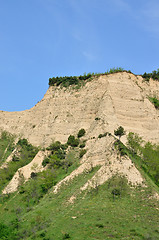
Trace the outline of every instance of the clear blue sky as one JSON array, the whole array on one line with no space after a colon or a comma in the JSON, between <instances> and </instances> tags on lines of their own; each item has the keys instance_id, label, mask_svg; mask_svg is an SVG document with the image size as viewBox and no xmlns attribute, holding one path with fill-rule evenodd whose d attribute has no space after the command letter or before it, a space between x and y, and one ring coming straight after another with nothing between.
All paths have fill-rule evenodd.
<instances>
[{"instance_id":1,"label":"clear blue sky","mask_svg":"<svg viewBox=\"0 0 159 240\"><path fill-rule=\"evenodd\" d=\"M136 74L140 74L154 70L159 68L159 0L0 0L0 81L1 85L0 100L0 110L9 111L18 111L28 109L34 106L37 102L41 100L48 88L48 77L70 75L78 75L90 72L104 72L110 68L115 67L121 67L125 69L130 70Z\"/></svg>"}]
</instances>

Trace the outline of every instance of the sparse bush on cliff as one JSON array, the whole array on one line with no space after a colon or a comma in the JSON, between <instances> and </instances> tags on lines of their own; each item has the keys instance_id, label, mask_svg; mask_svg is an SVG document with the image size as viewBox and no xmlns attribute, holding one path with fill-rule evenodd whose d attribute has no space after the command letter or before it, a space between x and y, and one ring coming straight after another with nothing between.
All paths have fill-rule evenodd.
<instances>
[{"instance_id":1,"label":"sparse bush on cliff","mask_svg":"<svg viewBox=\"0 0 159 240\"><path fill-rule=\"evenodd\" d=\"M125 132L123 127L121 126L119 126L118 129L114 130L114 135L118 136L119 138L120 141L121 136L125 135Z\"/></svg>"},{"instance_id":2,"label":"sparse bush on cliff","mask_svg":"<svg viewBox=\"0 0 159 240\"><path fill-rule=\"evenodd\" d=\"M85 135L86 132L85 129L81 128L83 129L80 129L77 136L79 137L77 138L79 138Z\"/></svg>"},{"instance_id":3,"label":"sparse bush on cliff","mask_svg":"<svg viewBox=\"0 0 159 240\"><path fill-rule=\"evenodd\" d=\"M148 99L152 102L156 109L159 109L159 100L155 97L149 97Z\"/></svg>"},{"instance_id":4,"label":"sparse bush on cliff","mask_svg":"<svg viewBox=\"0 0 159 240\"><path fill-rule=\"evenodd\" d=\"M67 87L71 85L77 85L81 83L83 81L85 81L91 78L92 74L88 73L90 74L86 74L83 76L80 75L79 77L75 76L69 76L61 77L57 77L49 78L49 86L58 86L60 85L64 87Z\"/></svg>"},{"instance_id":5,"label":"sparse bush on cliff","mask_svg":"<svg viewBox=\"0 0 159 240\"><path fill-rule=\"evenodd\" d=\"M68 138L67 144L73 147L77 147L79 144L79 140L77 139L72 135L71 134Z\"/></svg>"},{"instance_id":6,"label":"sparse bush on cliff","mask_svg":"<svg viewBox=\"0 0 159 240\"><path fill-rule=\"evenodd\" d=\"M85 143L84 141L83 143L81 143L79 147L82 148L84 148L86 144Z\"/></svg>"},{"instance_id":7,"label":"sparse bush on cliff","mask_svg":"<svg viewBox=\"0 0 159 240\"><path fill-rule=\"evenodd\" d=\"M58 141L51 143L49 147L47 147L47 150L50 150L54 152L55 151L59 150L61 147L61 143Z\"/></svg>"},{"instance_id":8,"label":"sparse bush on cliff","mask_svg":"<svg viewBox=\"0 0 159 240\"><path fill-rule=\"evenodd\" d=\"M99 134L98 138L102 138L107 136L108 133L107 132L103 134Z\"/></svg>"},{"instance_id":9,"label":"sparse bush on cliff","mask_svg":"<svg viewBox=\"0 0 159 240\"><path fill-rule=\"evenodd\" d=\"M90 73L78 76L69 76L59 77L55 77L49 78L49 86L59 86L59 85L63 87L69 87L71 85L76 85L81 86L87 81L91 80L93 75L94 76L105 75L115 73L122 72L127 71L121 68L122 67L119 67L115 68L111 68L105 72L103 73ZM131 73L130 69L129 71L126 72L130 72Z\"/></svg>"},{"instance_id":10,"label":"sparse bush on cliff","mask_svg":"<svg viewBox=\"0 0 159 240\"><path fill-rule=\"evenodd\" d=\"M80 152L79 157L82 158L87 151L86 149L82 149Z\"/></svg>"}]
</instances>

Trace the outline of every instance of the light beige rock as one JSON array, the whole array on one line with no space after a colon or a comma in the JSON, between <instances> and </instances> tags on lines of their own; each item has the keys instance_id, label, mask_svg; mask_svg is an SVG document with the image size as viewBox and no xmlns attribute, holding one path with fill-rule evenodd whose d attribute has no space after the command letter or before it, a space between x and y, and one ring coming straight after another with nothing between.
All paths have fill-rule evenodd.
<instances>
[{"instance_id":1,"label":"light beige rock","mask_svg":"<svg viewBox=\"0 0 159 240\"><path fill-rule=\"evenodd\" d=\"M87 153L84 155L82 160L81 161L81 165L68 176L58 183L54 188L53 192L56 194L60 188L63 184L66 184L80 174L84 173L85 172L89 172L92 168L93 167L97 166L101 166L99 170L96 173L85 185L81 187L81 191L85 190L92 187L94 188L97 186L101 185L113 176L118 174L127 178L129 183L133 185L143 185L144 187L144 180L140 173L136 168L132 162L128 157L120 157L117 153L117 151L114 146L115 138L112 136L108 136L101 138L93 139L88 141L86 146L88 149ZM74 199L75 196L70 199Z\"/></svg>"},{"instance_id":2,"label":"light beige rock","mask_svg":"<svg viewBox=\"0 0 159 240\"><path fill-rule=\"evenodd\" d=\"M87 188L102 184L108 179L117 173L121 175L126 176L129 182L134 185L139 184L143 184L143 178L139 172L128 158L120 158L113 146L114 138L109 136L99 139L98 135L107 132L114 134L114 130L119 126L123 126L127 133L131 131L137 133L145 139L154 142L159 142L159 112L147 98L149 96L157 96L159 99L159 82L151 79L149 83L143 82L142 76L136 76L130 73L123 72L109 75L102 75L87 83L83 88L76 90L71 87L67 89L58 87L50 87L42 100L36 105L32 109L20 112L0 112L0 129L16 134L21 137L25 137L34 145L48 146L52 140L57 140L65 143L69 135L75 135L82 128L86 129L86 135L84 138L88 139L86 147L88 150L84 156L79 167L63 180L56 185L54 189L55 194L59 190L62 184L68 182L72 179L85 171L90 171L91 168L98 165L101 166L95 175L85 185L81 187L81 191ZM46 153L39 152L33 161L25 167L19 169L9 184L2 193L7 193L16 191L23 177L25 181L31 176L32 168L36 164L37 171L43 171L42 162ZM122 137L122 141L126 143L126 137Z\"/></svg>"},{"instance_id":3,"label":"light beige rock","mask_svg":"<svg viewBox=\"0 0 159 240\"><path fill-rule=\"evenodd\" d=\"M0 111L0 129L5 130L23 137L27 138L32 144L36 145L47 146L53 139L65 142L70 134L76 134L80 128L86 128L88 137L96 136L100 133L107 131L113 133L115 128L121 125L125 128L127 132L132 131L137 133L146 139L155 142L159 142L159 111L156 110L152 103L147 99L147 95L155 95L159 97L159 82L157 81L150 80L150 83L144 83L142 77L124 72L107 75L103 75L89 82L82 88L78 90L73 90L72 87L68 89L57 87L50 87L42 100L36 105L32 109L20 112L6 112ZM94 120L97 117L101 119L98 121Z\"/></svg>"},{"instance_id":4,"label":"light beige rock","mask_svg":"<svg viewBox=\"0 0 159 240\"><path fill-rule=\"evenodd\" d=\"M49 153L48 151L39 151L31 162L27 165L23 167L18 169L18 170L15 174L11 181L9 183L5 188L2 193L5 194L11 193L17 191L19 186L23 183L21 182L26 182L30 177L32 172L37 173L43 171L44 169L42 165L42 163L45 157L47 157Z\"/></svg>"}]
</instances>

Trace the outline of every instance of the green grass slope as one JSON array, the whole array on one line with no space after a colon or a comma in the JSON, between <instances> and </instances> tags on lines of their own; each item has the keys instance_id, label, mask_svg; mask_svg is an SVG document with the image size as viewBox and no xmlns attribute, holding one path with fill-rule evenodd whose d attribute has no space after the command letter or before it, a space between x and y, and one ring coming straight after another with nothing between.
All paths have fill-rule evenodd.
<instances>
[{"instance_id":1,"label":"green grass slope","mask_svg":"<svg viewBox=\"0 0 159 240\"><path fill-rule=\"evenodd\" d=\"M1 205L0 209L1 213L0 218L0 222L7 226L13 234L11 238L3 238L6 239L58 239L76 239L74 240L93 239L146 239L158 239L159 235L158 227L159 223L159 208L157 200L153 198L153 189L150 187L144 188L140 187L136 188L132 188L127 185L126 179L116 176L103 185L87 192L79 193L79 189L98 169L92 169L92 171L76 177L69 185L63 186L59 193L55 194L50 191L41 199L39 203L30 207L27 206L27 201L24 200L22 195L18 194L13 195ZM69 202L70 197L75 194L77 197L73 204ZM114 189L119 190L114 194Z\"/></svg>"},{"instance_id":2,"label":"green grass slope","mask_svg":"<svg viewBox=\"0 0 159 240\"><path fill-rule=\"evenodd\" d=\"M122 144L119 140L116 143L116 147L121 155L127 154L132 160L143 176L146 180L146 187L142 186L134 187L128 184L126 178L116 175L101 186L97 186L93 189L89 189L82 192L79 189L98 171L99 167L93 168L75 178L66 185L62 186L57 194L53 194L53 186L79 166L81 148L76 145L77 140L72 138L71 145L68 151L67 143L64 145L59 142L52 143L48 148L51 152L50 158L45 159L43 164L48 166L47 170L41 173L33 174L31 179L20 187L17 193L5 195L0 194L0 239L15 240L25 239L28 240L59 240L65 239L82 240L86 239L90 240L97 239L105 240L110 239L151 240L155 240L159 239L159 202L155 197L155 193L159 192L158 183L158 159L158 146L149 143L141 144L143 140L133 133L129 134L127 147ZM24 140L20 140L19 144L24 148L22 156L29 156L29 150L36 150ZM23 157L21 160L15 161L11 164L17 164L18 161L24 163ZM74 201L70 201L74 195L75 197ZM0 184L3 183L0 178ZM79 139L78 144L81 144ZM152 160L150 161L150 154Z\"/></svg>"}]
</instances>

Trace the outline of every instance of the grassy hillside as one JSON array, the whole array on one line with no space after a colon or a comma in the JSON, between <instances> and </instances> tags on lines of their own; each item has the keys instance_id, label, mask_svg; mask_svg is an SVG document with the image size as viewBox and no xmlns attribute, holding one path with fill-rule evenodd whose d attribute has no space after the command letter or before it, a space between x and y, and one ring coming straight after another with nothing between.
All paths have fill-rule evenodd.
<instances>
[{"instance_id":1,"label":"grassy hillside","mask_svg":"<svg viewBox=\"0 0 159 240\"><path fill-rule=\"evenodd\" d=\"M119 177L115 177L103 185L86 193L79 194L79 187L83 185L94 173L98 169L94 169L89 173L81 175L72 181L68 186L64 186L57 195L54 194L50 191L38 204L28 208L27 204L22 195L16 194L12 196L2 204L0 210L1 210L0 221L13 232L11 238L5 238L8 239L68 239L68 238L77 240L90 239L146 239L158 239L159 234L158 227L158 204L156 200L152 198L153 192L152 188L131 188L127 185L126 180ZM73 194L77 195L77 198L73 204L69 203L68 201ZM121 194L114 195L113 190L117 188Z\"/></svg>"},{"instance_id":2,"label":"grassy hillside","mask_svg":"<svg viewBox=\"0 0 159 240\"><path fill-rule=\"evenodd\" d=\"M0 138L0 167L3 163L11 153L13 150L15 146L14 145L14 136L10 134L5 131L3 131Z\"/></svg>"},{"instance_id":3,"label":"grassy hillside","mask_svg":"<svg viewBox=\"0 0 159 240\"><path fill-rule=\"evenodd\" d=\"M43 164L48 166L47 171L33 175L31 179L20 187L17 193L5 195L0 194L0 239L14 240L21 239L25 239L29 240L34 239L53 240L68 239L81 240L86 239L90 240L97 239L114 239L155 240L159 239L159 232L158 228L159 224L159 202L154 196L155 192L159 192L158 185L158 146L143 142L141 138L135 134L131 133L128 137L128 143L125 147L119 140L115 143L120 155L126 154L130 157L146 180L147 187L142 186L134 187L128 184L126 178L117 175L113 177L101 186L96 186L95 189L89 189L80 193L80 188L96 173L99 167L93 168L75 178L67 185L63 185L57 194L53 194L53 186L62 179L73 171L79 164L81 150L84 150L85 145L80 138L77 139L72 136L68 138L69 149L67 144L64 145L58 142L52 143L48 148L51 152L49 158L45 159ZM29 156L33 158L33 152L36 153L37 149L30 145L26 140L23 139L18 142L22 150L21 155L22 158L12 162L13 165L19 163L24 164L24 159L30 160ZM3 182L0 178L0 185L3 186ZM69 200L74 198L74 202Z\"/></svg>"}]
</instances>

